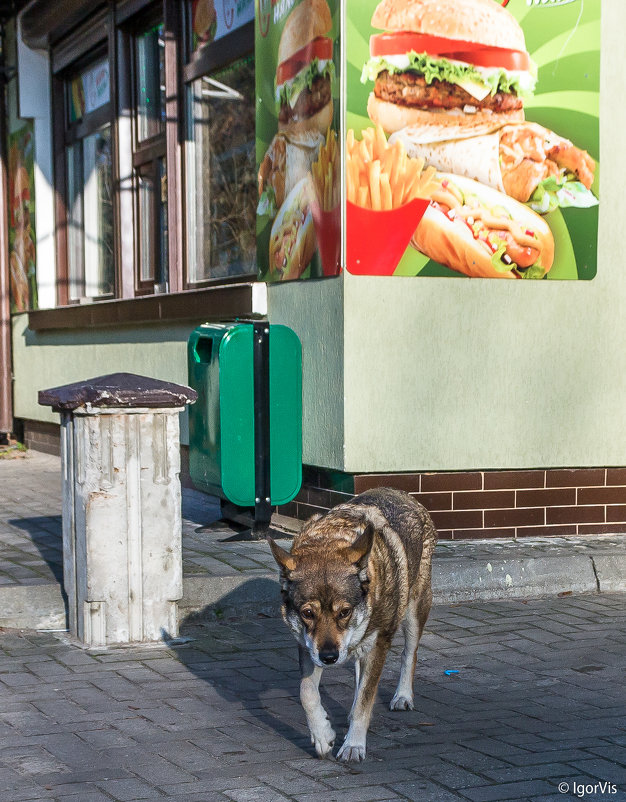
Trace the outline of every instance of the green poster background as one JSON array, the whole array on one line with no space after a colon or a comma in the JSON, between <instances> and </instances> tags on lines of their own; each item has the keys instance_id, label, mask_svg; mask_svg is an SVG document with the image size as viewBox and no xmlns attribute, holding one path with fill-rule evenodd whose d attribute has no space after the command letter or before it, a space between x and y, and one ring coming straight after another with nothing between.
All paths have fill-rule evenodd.
<instances>
[{"instance_id":1,"label":"green poster background","mask_svg":"<svg viewBox=\"0 0 626 802\"><path fill-rule=\"evenodd\" d=\"M255 64L256 86L256 159L257 171L279 127L275 88L278 49L282 31L288 16L302 0L255 0ZM340 115L339 96L340 70L339 48L340 0L328 0L332 21L331 31L327 34L333 41L333 59L335 67L335 77L332 83L333 113L332 128L336 133L340 145L339 128ZM278 276L269 269L269 245L271 229L275 217L257 212L257 253L258 275L261 280L271 282L279 280ZM310 264L297 278L321 278L324 274L319 249L316 250ZM341 233L337 230L337 243ZM336 250L339 254L339 243Z\"/></svg>"},{"instance_id":2,"label":"green poster background","mask_svg":"<svg viewBox=\"0 0 626 802\"><path fill-rule=\"evenodd\" d=\"M524 31L527 49L538 68L538 78L534 96L524 101L526 119L544 125L588 152L596 162L595 180L592 189L597 198L599 183L599 89L600 51L600 0L544 0L530 4L528 0L509 0L505 8L515 16ZM545 216L555 238L555 261L545 279L591 279L596 275L597 259L598 206L585 209L572 208L555 211ZM347 0L346 41L347 129L353 128L357 134L364 128L373 126L366 112L369 93L373 90L373 82L361 83L362 67L369 57L369 36L381 32L371 27L371 18L378 0ZM409 246L393 275L466 277L430 260Z\"/></svg>"}]
</instances>

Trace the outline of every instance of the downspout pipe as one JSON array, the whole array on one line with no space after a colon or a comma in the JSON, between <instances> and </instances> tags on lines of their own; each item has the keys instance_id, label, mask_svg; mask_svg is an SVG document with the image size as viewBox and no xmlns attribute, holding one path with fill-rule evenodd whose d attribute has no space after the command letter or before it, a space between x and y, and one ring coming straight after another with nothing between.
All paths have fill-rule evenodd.
<instances>
[{"instance_id":1,"label":"downspout pipe","mask_svg":"<svg viewBox=\"0 0 626 802\"><path fill-rule=\"evenodd\" d=\"M8 112L6 98L7 81L6 74L5 20L0 21L0 438L5 439L13 430L12 360L12 343L9 284L9 228L8 179L8 133L7 124Z\"/></svg>"}]
</instances>

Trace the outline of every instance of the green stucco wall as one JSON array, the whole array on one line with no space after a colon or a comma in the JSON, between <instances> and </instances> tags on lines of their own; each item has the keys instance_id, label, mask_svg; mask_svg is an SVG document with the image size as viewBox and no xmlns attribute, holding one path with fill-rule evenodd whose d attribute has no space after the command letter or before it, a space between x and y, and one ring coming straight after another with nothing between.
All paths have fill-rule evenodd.
<instances>
[{"instance_id":1,"label":"green stucco wall","mask_svg":"<svg viewBox=\"0 0 626 802\"><path fill-rule=\"evenodd\" d=\"M604 465L626 465L626 259L623 246L626 164L623 133L626 128L626 108L616 99L626 97L626 73L623 44L626 27L626 4L621 0L602 0L601 129L601 157L602 169L598 269L595 280L575 282L512 282L485 280L345 277L345 469L352 472Z\"/></svg>"},{"instance_id":2,"label":"green stucco wall","mask_svg":"<svg viewBox=\"0 0 626 802\"><path fill-rule=\"evenodd\" d=\"M290 327L299 335L303 350L303 463L337 469L343 469L344 419L344 385L343 372L344 344L343 321L343 283L341 277L325 280L297 282L268 286L268 312L271 323L279 323Z\"/></svg>"},{"instance_id":3,"label":"green stucco wall","mask_svg":"<svg viewBox=\"0 0 626 802\"><path fill-rule=\"evenodd\" d=\"M14 412L15 417L59 423L59 415L36 403L39 390L114 372L130 372L187 385L187 367L186 344L191 330L201 321L180 325L161 325L83 330L67 330L34 332L27 329L28 315L13 316ZM181 416L181 440L187 444L186 414Z\"/></svg>"},{"instance_id":4,"label":"green stucco wall","mask_svg":"<svg viewBox=\"0 0 626 802\"><path fill-rule=\"evenodd\" d=\"M623 33L626 28L626 4L621 0L602 0L600 244L597 277L589 282L510 282L490 280L343 277L268 287L268 309L271 322L292 326L303 343L303 460L309 464L355 472L626 465L626 260L621 239L624 228L626 153L622 143L626 122L626 108L615 99L626 97ZM108 372L129 371L183 383L187 381L185 344L194 323L73 331L27 332L27 315L13 318L16 417L53 421L59 418L37 405L37 390Z\"/></svg>"}]
</instances>

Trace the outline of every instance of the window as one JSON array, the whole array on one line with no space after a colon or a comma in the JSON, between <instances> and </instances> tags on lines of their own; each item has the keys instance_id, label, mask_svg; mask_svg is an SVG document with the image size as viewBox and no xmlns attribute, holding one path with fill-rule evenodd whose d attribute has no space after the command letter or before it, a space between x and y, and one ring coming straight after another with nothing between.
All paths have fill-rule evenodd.
<instances>
[{"instance_id":1,"label":"window","mask_svg":"<svg viewBox=\"0 0 626 802\"><path fill-rule=\"evenodd\" d=\"M198 5L194 5L190 36L190 61L185 68L186 92L185 194L189 201L185 211L187 285L194 287L213 280L256 273L256 219L257 187L255 157L255 100L254 59L252 53L252 25L248 24L216 41L203 44L208 36L197 35L205 27L214 37L217 27L204 20L203 26L197 23Z\"/></svg>"},{"instance_id":2,"label":"window","mask_svg":"<svg viewBox=\"0 0 626 802\"><path fill-rule=\"evenodd\" d=\"M107 57L98 60L69 75L64 84L66 100L65 141L65 156L67 264L67 289L69 302L86 298L113 297L115 286L114 232L113 227L114 202L112 168L110 76Z\"/></svg>"},{"instance_id":3,"label":"window","mask_svg":"<svg viewBox=\"0 0 626 802\"><path fill-rule=\"evenodd\" d=\"M153 21L134 33L132 42L134 105L133 168L135 173L137 234L137 266L136 287L137 293L156 292L167 292L169 288L167 184L166 139L165 38L163 21Z\"/></svg>"},{"instance_id":4,"label":"window","mask_svg":"<svg viewBox=\"0 0 626 802\"><path fill-rule=\"evenodd\" d=\"M58 302L60 306L192 290L212 292L215 284L234 284L230 280L256 276L256 207L254 47L253 1L218 6L209 0L116 0L99 6L83 23L72 25L52 47L54 136L57 225Z\"/></svg>"}]
</instances>

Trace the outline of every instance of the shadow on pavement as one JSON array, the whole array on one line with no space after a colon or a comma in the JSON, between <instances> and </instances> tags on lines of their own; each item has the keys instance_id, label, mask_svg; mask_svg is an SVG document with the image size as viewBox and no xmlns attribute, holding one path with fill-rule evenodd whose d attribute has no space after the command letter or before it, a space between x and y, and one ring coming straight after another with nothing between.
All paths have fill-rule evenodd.
<instances>
[{"instance_id":1,"label":"shadow on pavement","mask_svg":"<svg viewBox=\"0 0 626 802\"><path fill-rule=\"evenodd\" d=\"M263 735L264 749L286 749L288 741L301 756L314 756L303 711L299 699L299 674L297 645L279 615L280 604L276 583L263 577L243 583L241 587L223 597L217 605L212 605L188 616L180 623L180 639L171 640L164 634L179 661L195 675L208 683L227 704L240 703L253 722L267 733L271 730L275 737ZM346 717L346 709L326 694L322 693L324 705L334 719ZM269 600L252 604L251 599Z\"/></svg>"},{"instance_id":2,"label":"shadow on pavement","mask_svg":"<svg viewBox=\"0 0 626 802\"><path fill-rule=\"evenodd\" d=\"M46 562L53 574L55 579L63 586L62 528L62 515L50 515L11 519L6 522L16 529L20 529L28 534L29 538L37 548L42 558Z\"/></svg>"}]
</instances>

